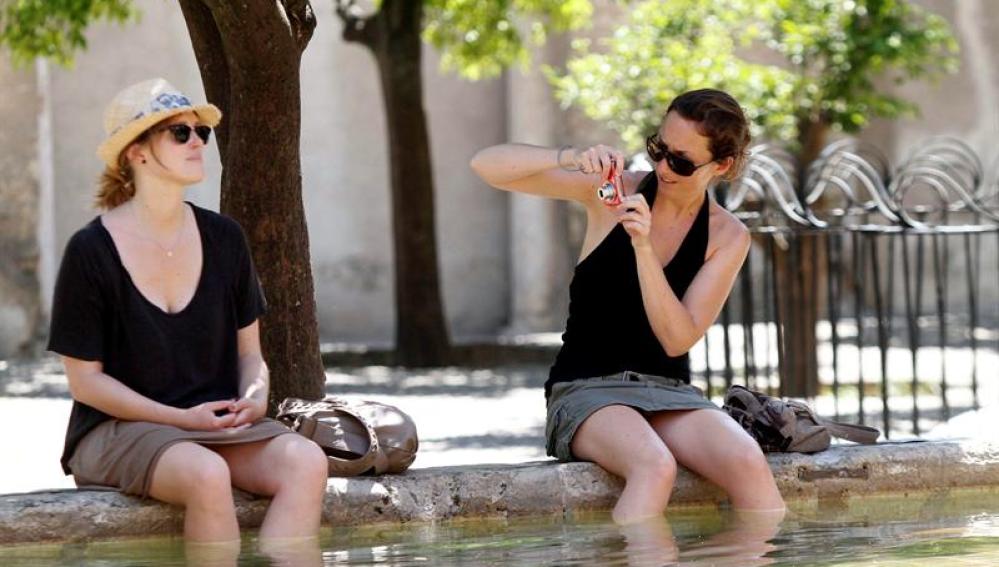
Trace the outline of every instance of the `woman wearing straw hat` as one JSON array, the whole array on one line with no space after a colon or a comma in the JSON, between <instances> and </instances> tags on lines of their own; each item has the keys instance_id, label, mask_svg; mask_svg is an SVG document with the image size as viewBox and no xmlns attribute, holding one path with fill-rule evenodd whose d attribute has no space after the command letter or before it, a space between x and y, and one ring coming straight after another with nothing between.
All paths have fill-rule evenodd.
<instances>
[{"instance_id":1,"label":"woman wearing straw hat","mask_svg":"<svg viewBox=\"0 0 999 567\"><path fill-rule=\"evenodd\" d=\"M258 320L266 306L243 232L235 221L184 201L185 188L204 179L202 152L222 114L214 105L196 105L161 78L129 86L115 97L104 114L107 137L97 151L105 166L95 202L103 213L73 235L65 250L55 290L49 349L61 355L74 401L61 464L67 474L73 474L78 485L101 485L185 507L185 536L189 542L238 541L239 535L231 486L274 498L259 533L262 539L309 537L317 535L328 468L323 451L313 443L265 416L269 381L260 346Z\"/></svg>"}]
</instances>

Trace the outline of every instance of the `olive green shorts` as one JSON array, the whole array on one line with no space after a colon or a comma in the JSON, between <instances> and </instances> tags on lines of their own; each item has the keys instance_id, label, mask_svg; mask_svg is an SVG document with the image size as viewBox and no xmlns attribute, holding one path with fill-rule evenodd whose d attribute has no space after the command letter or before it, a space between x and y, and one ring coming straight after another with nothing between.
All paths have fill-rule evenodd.
<instances>
[{"instance_id":1,"label":"olive green shorts","mask_svg":"<svg viewBox=\"0 0 999 567\"><path fill-rule=\"evenodd\" d=\"M700 409L721 409L703 395L700 389L679 379L656 376L629 371L616 374L553 384L549 399L546 423L546 453L564 462L576 460L571 451L571 442L578 428L588 417L601 408L612 405L622 405L631 407L646 415L660 411Z\"/></svg>"}]
</instances>

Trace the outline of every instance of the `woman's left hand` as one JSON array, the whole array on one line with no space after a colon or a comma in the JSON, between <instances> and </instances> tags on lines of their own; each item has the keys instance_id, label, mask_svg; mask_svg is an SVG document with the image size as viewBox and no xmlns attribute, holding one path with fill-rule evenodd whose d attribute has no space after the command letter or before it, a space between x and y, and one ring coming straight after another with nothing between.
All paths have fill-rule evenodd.
<instances>
[{"instance_id":1,"label":"woman's left hand","mask_svg":"<svg viewBox=\"0 0 999 567\"><path fill-rule=\"evenodd\" d=\"M637 248L651 246L650 233L652 216L648 205L643 195L639 194L624 196L621 203L615 206L620 222L630 236L633 247Z\"/></svg>"},{"instance_id":2,"label":"woman's left hand","mask_svg":"<svg viewBox=\"0 0 999 567\"><path fill-rule=\"evenodd\" d=\"M259 400L254 397L244 397L230 404L229 412L237 415L231 427L235 427L248 426L266 415L267 405L266 400Z\"/></svg>"}]
</instances>

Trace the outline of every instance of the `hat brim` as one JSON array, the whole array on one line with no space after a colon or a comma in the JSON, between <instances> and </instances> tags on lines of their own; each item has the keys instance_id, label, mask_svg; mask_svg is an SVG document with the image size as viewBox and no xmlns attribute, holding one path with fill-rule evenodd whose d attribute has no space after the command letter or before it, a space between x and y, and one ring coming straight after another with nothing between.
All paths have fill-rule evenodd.
<instances>
[{"instance_id":1,"label":"hat brim","mask_svg":"<svg viewBox=\"0 0 999 567\"><path fill-rule=\"evenodd\" d=\"M118 167L118 157L122 150L148 129L156 124L173 116L190 112L194 112L204 124L214 128L220 122L222 113L213 103L188 107L174 108L152 113L131 121L100 144L97 150L97 155L105 164L114 169Z\"/></svg>"}]
</instances>

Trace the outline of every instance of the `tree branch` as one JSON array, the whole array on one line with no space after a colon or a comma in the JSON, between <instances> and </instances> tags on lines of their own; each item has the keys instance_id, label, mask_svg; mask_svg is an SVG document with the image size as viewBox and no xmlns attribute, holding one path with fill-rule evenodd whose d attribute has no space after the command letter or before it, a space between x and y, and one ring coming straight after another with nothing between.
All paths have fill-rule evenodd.
<instances>
[{"instance_id":1,"label":"tree branch","mask_svg":"<svg viewBox=\"0 0 999 567\"><path fill-rule=\"evenodd\" d=\"M334 0L335 10L344 25L342 36L345 41L359 43L373 49L375 45L377 34L374 21L378 16L378 12L366 16L361 13L361 9L356 4L356 0Z\"/></svg>"},{"instance_id":2,"label":"tree branch","mask_svg":"<svg viewBox=\"0 0 999 567\"><path fill-rule=\"evenodd\" d=\"M304 51L311 39L316 26L316 20L315 15L309 0L282 0L286 15L291 26L292 33L298 46L300 51Z\"/></svg>"}]
</instances>

